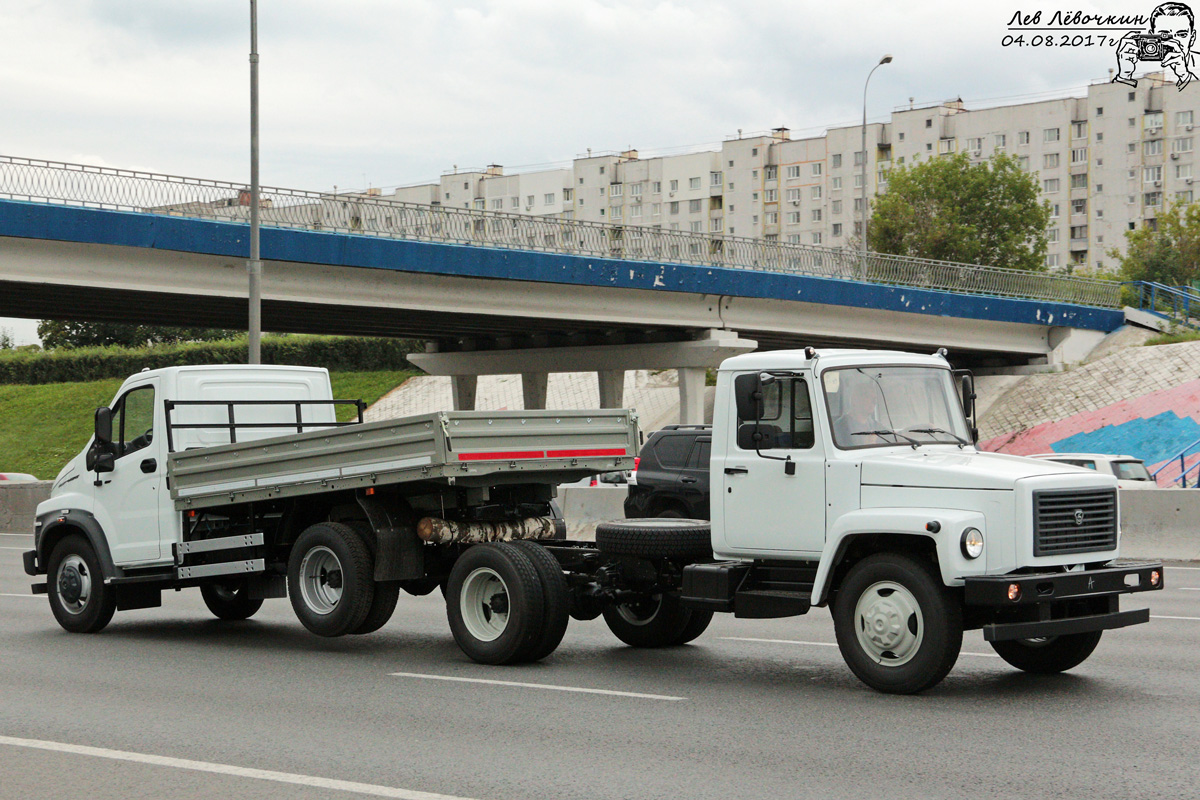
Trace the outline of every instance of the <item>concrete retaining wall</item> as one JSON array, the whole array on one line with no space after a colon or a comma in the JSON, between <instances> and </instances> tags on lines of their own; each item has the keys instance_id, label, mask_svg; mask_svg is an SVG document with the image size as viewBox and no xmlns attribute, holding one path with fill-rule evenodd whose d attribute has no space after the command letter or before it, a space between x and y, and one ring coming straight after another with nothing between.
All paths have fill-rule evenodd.
<instances>
[{"instance_id":1,"label":"concrete retaining wall","mask_svg":"<svg viewBox=\"0 0 1200 800\"><path fill-rule=\"evenodd\" d=\"M19 533L34 533L35 508L39 503L49 498L52 481L11 483L0 487L0 532Z\"/></svg>"},{"instance_id":2,"label":"concrete retaining wall","mask_svg":"<svg viewBox=\"0 0 1200 800\"><path fill-rule=\"evenodd\" d=\"M628 492L625 486L619 487L576 487L560 489L558 502L567 526L567 538L594 542L595 534L595 526L598 522L625 518L623 504Z\"/></svg>"}]
</instances>

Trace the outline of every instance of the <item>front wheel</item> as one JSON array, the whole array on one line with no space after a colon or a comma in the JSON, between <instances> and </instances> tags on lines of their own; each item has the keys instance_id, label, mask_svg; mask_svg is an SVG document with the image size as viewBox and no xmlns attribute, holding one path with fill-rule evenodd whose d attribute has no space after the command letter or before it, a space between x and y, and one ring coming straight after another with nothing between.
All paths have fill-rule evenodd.
<instances>
[{"instance_id":1,"label":"front wheel","mask_svg":"<svg viewBox=\"0 0 1200 800\"><path fill-rule=\"evenodd\" d=\"M996 653L1010 665L1024 671L1037 674L1054 674L1069 670L1086 660L1093 652L1101 639L1102 631L1096 631L1045 638L998 641L990 643Z\"/></svg>"},{"instance_id":2,"label":"front wheel","mask_svg":"<svg viewBox=\"0 0 1200 800\"><path fill-rule=\"evenodd\" d=\"M201 585L201 594L207 608L219 619L232 621L249 619L260 609L263 603L263 599L254 599L249 596L247 579L243 578L230 581Z\"/></svg>"},{"instance_id":3,"label":"front wheel","mask_svg":"<svg viewBox=\"0 0 1200 800\"><path fill-rule=\"evenodd\" d=\"M609 605L602 610L605 622L616 637L630 646L642 648L657 648L675 646L692 640L702 633L711 617L711 612L695 611L681 607L679 596L658 594L634 602ZM694 614L707 615L707 619L692 624Z\"/></svg>"},{"instance_id":4,"label":"front wheel","mask_svg":"<svg viewBox=\"0 0 1200 800\"><path fill-rule=\"evenodd\" d=\"M66 537L55 546L48 562L48 597L53 614L63 629L75 633L94 633L103 629L111 620L116 610L116 596L114 588L106 584L94 548L83 536L76 534Z\"/></svg>"},{"instance_id":5,"label":"front wheel","mask_svg":"<svg viewBox=\"0 0 1200 800\"><path fill-rule=\"evenodd\" d=\"M858 678L876 690L887 693L908 694L920 692L939 683L956 663L961 646L963 628L961 607L942 584L934 566L904 554L882 553L864 559L853 566L838 590L833 610L836 638L845 662Z\"/></svg>"}]
</instances>

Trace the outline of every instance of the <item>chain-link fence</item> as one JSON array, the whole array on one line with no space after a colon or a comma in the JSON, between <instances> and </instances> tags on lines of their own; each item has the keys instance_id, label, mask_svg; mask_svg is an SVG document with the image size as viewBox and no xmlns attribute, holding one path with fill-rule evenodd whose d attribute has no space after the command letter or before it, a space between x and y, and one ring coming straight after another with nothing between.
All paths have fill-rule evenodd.
<instances>
[{"instance_id":1,"label":"chain-link fence","mask_svg":"<svg viewBox=\"0 0 1200 800\"><path fill-rule=\"evenodd\" d=\"M378 196L320 193L263 186L260 195L260 224L269 226L663 263L672 263L855 280L952 292L1054 301L1111 308L1121 307L1121 289L1117 282L881 254L748 238L667 230L646 226L628 226L394 201ZM245 223L249 222L250 190L241 184L48 161L0 156L0 198Z\"/></svg>"}]
</instances>

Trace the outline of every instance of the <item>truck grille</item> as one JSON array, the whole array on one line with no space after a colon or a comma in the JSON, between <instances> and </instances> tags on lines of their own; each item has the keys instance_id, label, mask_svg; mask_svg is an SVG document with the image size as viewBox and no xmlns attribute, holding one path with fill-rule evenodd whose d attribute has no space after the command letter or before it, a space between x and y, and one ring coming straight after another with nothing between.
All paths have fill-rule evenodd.
<instances>
[{"instance_id":1,"label":"truck grille","mask_svg":"<svg viewBox=\"0 0 1200 800\"><path fill-rule=\"evenodd\" d=\"M1042 491L1034 493L1034 556L1047 556L1074 553L1113 550L1117 543L1117 514L1116 491L1112 489L1083 491Z\"/></svg>"}]
</instances>

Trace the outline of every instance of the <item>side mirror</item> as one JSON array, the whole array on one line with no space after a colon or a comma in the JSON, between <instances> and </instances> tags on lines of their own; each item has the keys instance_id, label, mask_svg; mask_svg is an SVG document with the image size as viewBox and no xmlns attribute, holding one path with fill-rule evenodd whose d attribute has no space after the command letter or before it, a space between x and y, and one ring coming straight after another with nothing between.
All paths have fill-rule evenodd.
<instances>
[{"instance_id":1,"label":"side mirror","mask_svg":"<svg viewBox=\"0 0 1200 800\"><path fill-rule=\"evenodd\" d=\"M88 450L85 457L85 466L88 471L103 472L112 472L115 464L115 457L110 445L95 440Z\"/></svg>"},{"instance_id":2,"label":"side mirror","mask_svg":"<svg viewBox=\"0 0 1200 800\"><path fill-rule=\"evenodd\" d=\"M775 377L767 373L748 373L736 377L734 382L735 400L738 417L744 422L756 421L762 418L764 411L764 387L775 382Z\"/></svg>"},{"instance_id":3,"label":"side mirror","mask_svg":"<svg viewBox=\"0 0 1200 800\"><path fill-rule=\"evenodd\" d=\"M970 420L974 418L975 414L975 400L977 396L975 390L974 385L973 374L968 370L955 370L953 374L961 379L960 389L962 404L965 416Z\"/></svg>"},{"instance_id":4,"label":"side mirror","mask_svg":"<svg viewBox=\"0 0 1200 800\"><path fill-rule=\"evenodd\" d=\"M112 443L112 410L107 407L101 407L96 409L94 427L95 425L95 438L96 442L107 445Z\"/></svg>"}]
</instances>

